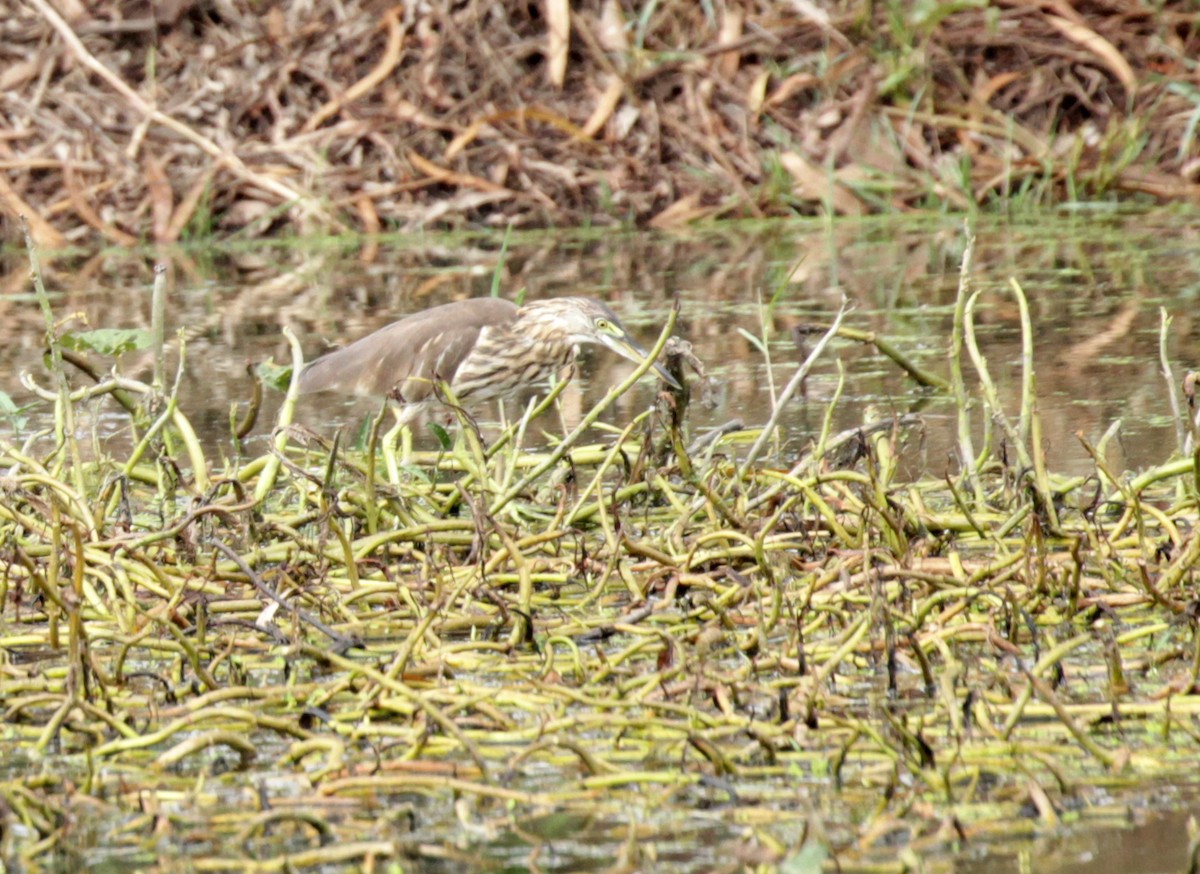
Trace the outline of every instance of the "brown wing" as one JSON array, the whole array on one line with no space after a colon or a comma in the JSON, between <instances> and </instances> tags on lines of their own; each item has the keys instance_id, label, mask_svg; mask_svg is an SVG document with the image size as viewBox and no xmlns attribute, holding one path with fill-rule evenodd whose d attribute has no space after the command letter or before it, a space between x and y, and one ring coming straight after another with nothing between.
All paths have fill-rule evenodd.
<instances>
[{"instance_id":1,"label":"brown wing","mask_svg":"<svg viewBox=\"0 0 1200 874\"><path fill-rule=\"evenodd\" d=\"M518 309L512 302L495 298L474 298L441 305L407 317L382 328L344 348L323 356L305 367L300 376L299 390L303 394L332 390L348 394L387 396L395 392L406 402L414 403L426 399L433 391L434 380L451 381L459 366L474 346L483 327L502 325L512 321Z\"/></svg>"}]
</instances>

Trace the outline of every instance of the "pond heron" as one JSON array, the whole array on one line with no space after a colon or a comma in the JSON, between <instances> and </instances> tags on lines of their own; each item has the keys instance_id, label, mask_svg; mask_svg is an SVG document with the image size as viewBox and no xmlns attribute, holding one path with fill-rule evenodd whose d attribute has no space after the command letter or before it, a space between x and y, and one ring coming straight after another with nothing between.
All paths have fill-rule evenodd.
<instances>
[{"instance_id":1,"label":"pond heron","mask_svg":"<svg viewBox=\"0 0 1200 874\"><path fill-rule=\"evenodd\" d=\"M491 297L467 299L440 305L406 317L310 363L299 375L299 390L303 395L328 390L346 394L383 396L395 401L400 424L409 424L423 412L439 405L438 383L446 383L455 398L464 404L509 397L522 389L532 387L573 362L581 343L601 344L637 364L646 361L647 351L630 336L611 309L600 301L585 297L564 297L530 302L520 307L509 301ZM664 381L678 389L677 381L656 362L653 367Z\"/></svg>"}]
</instances>

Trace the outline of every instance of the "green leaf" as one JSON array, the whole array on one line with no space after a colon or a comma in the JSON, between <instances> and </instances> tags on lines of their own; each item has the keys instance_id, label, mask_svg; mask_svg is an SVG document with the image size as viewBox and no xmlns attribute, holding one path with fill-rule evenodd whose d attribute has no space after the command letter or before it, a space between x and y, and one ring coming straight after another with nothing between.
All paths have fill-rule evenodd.
<instances>
[{"instance_id":1,"label":"green leaf","mask_svg":"<svg viewBox=\"0 0 1200 874\"><path fill-rule=\"evenodd\" d=\"M439 442L443 451L449 451L452 447L453 443L447 429L434 422L430 422L428 426L430 430L435 436Z\"/></svg>"},{"instance_id":2,"label":"green leaf","mask_svg":"<svg viewBox=\"0 0 1200 874\"><path fill-rule=\"evenodd\" d=\"M256 373L265 385L282 392L286 392L290 383L292 372L291 365L279 365L270 358L259 364L256 368Z\"/></svg>"},{"instance_id":3,"label":"green leaf","mask_svg":"<svg viewBox=\"0 0 1200 874\"><path fill-rule=\"evenodd\" d=\"M0 415L8 419L17 431L23 431L26 423L26 418L24 414L29 407L19 407L6 392L0 391Z\"/></svg>"},{"instance_id":4,"label":"green leaf","mask_svg":"<svg viewBox=\"0 0 1200 874\"><path fill-rule=\"evenodd\" d=\"M106 356L116 356L125 352L148 348L152 342L151 332L143 329L130 329L102 328L76 333L66 333L61 338L62 346L78 351L90 351Z\"/></svg>"}]
</instances>

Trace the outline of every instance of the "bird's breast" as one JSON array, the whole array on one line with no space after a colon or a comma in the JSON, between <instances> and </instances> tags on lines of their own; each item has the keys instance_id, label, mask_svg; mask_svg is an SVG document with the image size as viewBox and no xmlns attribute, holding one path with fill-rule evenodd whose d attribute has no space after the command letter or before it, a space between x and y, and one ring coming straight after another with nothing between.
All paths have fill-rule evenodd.
<instances>
[{"instance_id":1,"label":"bird's breast","mask_svg":"<svg viewBox=\"0 0 1200 874\"><path fill-rule=\"evenodd\" d=\"M487 399L508 396L526 388L535 386L573 361L576 349L569 343L543 339L535 340L516 338L511 336L481 337L481 341L462 363L450 386L459 398Z\"/></svg>"}]
</instances>

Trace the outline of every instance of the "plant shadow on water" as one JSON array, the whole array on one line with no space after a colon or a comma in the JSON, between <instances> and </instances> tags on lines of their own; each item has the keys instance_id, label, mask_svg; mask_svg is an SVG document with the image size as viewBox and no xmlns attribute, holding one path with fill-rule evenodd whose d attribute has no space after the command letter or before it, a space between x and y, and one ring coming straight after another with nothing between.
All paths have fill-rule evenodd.
<instances>
[{"instance_id":1,"label":"plant shadow on water","mask_svg":"<svg viewBox=\"0 0 1200 874\"><path fill-rule=\"evenodd\" d=\"M1026 870L1081 872L1121 854L1123 870L1160 871L1138 848L1181 826L1196 743L1195 490L1190 467L1166 468L1182 440L1159 368L1160 307L1174 317L1164 337L1179 378L1200 332L1192 314L1200 283L1200 217L1153 215L977 227L974 246L951 220L783 223L680 235L514 235L503 249L493 236L391 241L366 265L348 241L170 255L165 384L186 351L175 397L197 439L177 419L141 461L128 460L148 431L108 395L73 403L76 460L52 452L55 408L15 377L28 370L44 395L58 396L42 364L43 314L12 278L29 272L23 252L3 255L9 288L0 363L9 396L0 500L6 741L4 850L46 869L127 865L328 869L392 858L415 870L820 870ZM253 430L231 437L253 391L246 362L289 361L288 326L310 356L436 302L488 294L496 275L506 295L595 295L649 346L679 298L677 327L718 382L712 409L694 403L676 443L648 379L620 397L560 464L550 453L632 366L603 352L587 352L556 409L528 427L524 444L489 455L417 432L417 468L394 480L364 460L375 402L303 398L290 429L283 394L267 392ZM151 330L149 262L108 253L44 267L55 315L103 381L111 363L95 346L140 341L86 328ZM757 433L729 432L688 453L683 446L737 418L754 430L843 304L860 341L837 339L823 352L758 463L741 463ZM962 353L966 396L918 386L885 351L941 377L965 310L959 264L970 251L973 330L1008 429ZM135 393L157 367L151 350L111 348ZM810 447L873 421L884 423L819 460ZM1029 418L1023 354L1031 342L1038 400ZM1171 843L1169 871L1186 867L1187 838ZM964 439L979 448L978 470L963 470ZM340 456L321 448L343 427ZM90 381L68 363L71 390ZM546 476L512 487L544 461Z\"/></svg>"}]
</instances>

